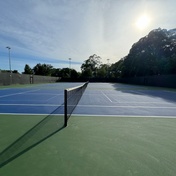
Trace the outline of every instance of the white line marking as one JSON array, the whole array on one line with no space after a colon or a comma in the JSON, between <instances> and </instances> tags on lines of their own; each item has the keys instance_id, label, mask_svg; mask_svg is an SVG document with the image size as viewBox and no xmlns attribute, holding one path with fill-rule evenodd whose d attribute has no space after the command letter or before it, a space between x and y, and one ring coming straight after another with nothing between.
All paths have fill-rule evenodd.
<instances>
[{"instance_id":1,"label":"white line marking","mask_svg":"<svg viewBox=\"0 0 176 176\"><path fill-rule=\"evenodd\" d=\"M57 97L59 95L56 95L46 100L47 101L49 101Z\"/></svg>"},{"instance_id":2,"label":"white line marking","mask_svg":"<svg viewBox=\"0 0 176 176\"><path fill-rule=\"evenodd\" d=\"M56 106L61 107L59 106L63 106L65 105L53 104L0 104L0 106L51 106L55 107Z\"/></svg>"},{"instance_id":3,"label":"white line marking","mask_svg":"<svg viewBox=\"0 0 176 176\"><path fill-rule=\"evenodd\" d=\"M138 115L95 115L81 114L73 114L70 116L76 116L80 117L78 116L92 117L108 117L106 118L111 117L120 117L125 118L126 116L126 118L130 117L134 118L132 117L137 118L141 118L139 117L144 118L176 118L176 116L163 116L165 115L161 116L152 116L148 115L150 116Z\"/></svg>"},{"instance_id":4,"label":"white line marking","mask_svg":"<svg viewBox=\"0 0 176 176\"><path fill-rule=\"evenodd\" d=\"M105 93L104 94L102 90L101 92L111 103L112 101Z\"/></svg>"},{"instance_id":5,"label":"white line marking","mask_svg":"<svg viewBox=\"0 0 176 176\"><path fill-rule=\"evenodd\" d=\"M141 94L146 96L146 94L140 91L136 91L132 90L130 91L128 91L136 94L140 94L141 96Z\"/></svg>"},{"instance_id":6,"label":"white line marking","mask_svg":"<svg viewBox=\"0 0 176 176\"><path fill-rule=\"evenodd\" d=\"M38 93L30 93L27 95L31 95L29 94L34 95L56 95L61 96L62 95L63 97L64 94L51 93L40 93L36 92Z\"/></svg>"},{"instance_id":7,"label":"white line marking","mask_svg":"<svg viewBox=\"0 0 176 176\"><path fill-rule=\"evenodd\" d=\"M32 114L28 113L0 113L0 115L18 115L22 116L26 115L31 116L50 116L48 115L56 116L61 115L62 116L65 114L36 114L30 113Z\"/></svg>"},{"instance_id":8,"label":"white line marking","mask_svg":"<svg viewBox=\"0 0 176 176\"><path fill-rule=\"evenodd\" d=\"M138 108L157 109L176 109L175 105L174 107L162 107L146 106L120 106L122 105L118 106L114 106L98 105L77 105L77 107L85 107L83 108L89 107L94 108L92 107L105 108L135 108L133 109ZM0 104L0 106L43 106L48 107L46 106L51 107L57 107L64 106L63 104L59 105L60 104ZM72 106L71 104L70 106Z\"/></svg>"},{"instance_id":9,"label":"white line marking","mask_svg":"<svg viewBox=\"0 0 176 176\"><path fill-rule=\"evenodd\" d=\"M133 101L128 102L130 101L126 102L128 101L125 101L121 102L118 103L122 104L159 104L157 105L164 104L173 104L175 107L174 103L168 102L158 102L160 101L156 102L141 102L137 101L139 102L133 102L135 101L131 102ZM117 103L117 102L116 101L116 103Z\"/></svg>"},{"instance_id":10,"label":"white line marking","mask_svg":"<svg viewBox=\"0 0 176 176\"><path fill-rule=\"evenodd\" d=\"M114 106L100 105L77 105L78 107L82 107L86 108L87 107L91 107L91 108L95 107L98 108L96 107L103 108L110 108L108 107L113 108L152 108L150 109L155 108L153 109L157 108L155 109L159 108L160 109L165 108L176 109L176 107L175 106L171 107L159 107L155 106L157 107L153 106L122 106L124 105Z\"/></svg>"},{"instance_id":11,"label":"white line marking","mask_svg":"<svg viewBox=\"0 0 176 176\"><path fill-rule=\"evenodd\" d=\"M11 94L0 96L0 98L11 96L22 94L29 93L27 92L32 92L39 91L41 89L37 89L35 90L34 90L22 92Z\"/></svg>"},{"instance_id":12,"label":"white line marking","mask_svg":"<svg viewBox=\"0 0 176 176\"><path fill-rule=\"evenodd\" d=\"M108 117L106 118L111 117L115 117L130 118L128 117L137 118L141 118L139 117L144 118L176 118L176 116L152 116L136 115L98 115L94 114L96 115L81 114L73 114L70 116L75 117L81 117L79 116L87 117ZM55 116L59 115L62 116L65 114L34 114L30 113L32 114L28 113L0 113L0 115L18 115L23 116L21 115L34 116L45 116L50 115ZM70 118L71 120L71 117Z\"/></svg>"}]
</instances>

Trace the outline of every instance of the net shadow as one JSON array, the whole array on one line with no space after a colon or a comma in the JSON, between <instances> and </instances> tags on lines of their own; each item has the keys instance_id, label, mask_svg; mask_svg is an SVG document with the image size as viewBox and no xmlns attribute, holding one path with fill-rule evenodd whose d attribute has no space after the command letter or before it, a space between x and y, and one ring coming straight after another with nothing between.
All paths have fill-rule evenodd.
<instances>
[{"instance_id":1,"label":"net shadow","mask_svg":"<svg viewBox=\"0 0 176 176\"><path fill-rule=\"evenodd\" d=\"M63 111L63 104L56 109L49 115L42 120L28 131L14 142L4 150L0 153L0 168L7 164L24 153L31 149L45 140L50 137L64 128L64 117L62 116L56 115L60 113L57 113Z\"/></svg>"}]
</instances>

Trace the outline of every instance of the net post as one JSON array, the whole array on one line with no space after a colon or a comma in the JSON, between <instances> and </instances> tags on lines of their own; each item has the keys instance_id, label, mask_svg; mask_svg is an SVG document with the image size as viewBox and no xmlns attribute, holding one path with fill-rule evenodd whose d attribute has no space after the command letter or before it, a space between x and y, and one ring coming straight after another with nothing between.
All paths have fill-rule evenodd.
<instances>
[{"instance_id":1,"label":"net post","mask_svg":"<svg viewBox=\"0 0 176 176\"><path fill-rule=\"evenodd\" d=\"M64 125L66 128L67 124L67 91L65 88L64 93Z\"/></svg>"}]
</instances>

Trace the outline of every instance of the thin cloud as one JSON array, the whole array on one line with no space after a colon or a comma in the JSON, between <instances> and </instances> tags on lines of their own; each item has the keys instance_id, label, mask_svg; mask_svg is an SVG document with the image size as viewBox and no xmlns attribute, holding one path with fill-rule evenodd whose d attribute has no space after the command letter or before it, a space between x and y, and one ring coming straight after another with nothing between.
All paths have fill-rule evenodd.
<instances>
[{"instance_id":1,"label":"thin cloud","mask_svg":"<svg viewBox=\"0 0 176 176\"><path fill-rule=\"evenodd\" d=\"M57 60L67 60L72 57L74 62L83 63L90 55L95 54L100 55L105 63L108 58L113 63L127 55L133 43L137 42L142 36L147 35L150 30L160 27L163 28L174 28L175 24L175 17L176 13L173 9L176 4L175 0L165 1L147 1L143 0L139 1L105 0L72 0L29 0L31 1L23 0L7 0L5 1L0 1L0 41L1 39L0 47L5 54L6 51L5 46L11 46L14 55L21 55L25 58L23 62L24 64L28 62L30 57L37 58L36 63L42 62L44 57L48 59L48 63ZM152 15L152 23L150 27L141 33L135 29L134 24L136 18L145 11ZM18 59L18 57L13 58Z\"/></svg>"}]
</instances>

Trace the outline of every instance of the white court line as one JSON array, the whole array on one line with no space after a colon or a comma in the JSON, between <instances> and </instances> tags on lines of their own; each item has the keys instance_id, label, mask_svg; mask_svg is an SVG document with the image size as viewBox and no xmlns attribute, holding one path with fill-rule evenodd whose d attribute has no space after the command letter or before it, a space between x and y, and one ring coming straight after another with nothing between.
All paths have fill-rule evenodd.
<instances>
[{"instance_id":1,"label":"white court line","mask_svg":"<svg viewBox=\"0 0 176 176\"><path fill-rule=\"evenodd\" d=\"M53 106L53 107L58 106L61 107L59 106L63 106L65 105L53 104L0 104L0 106Z\"/></svg>"},{"instance_id":2,"label":"white court line","mask_svg":"<svg viewBox=\"0 0 176 176\"><path fill-rule=\"evenodd\" d=\"M46 100L47 101L49 101L57 97L58 96L60 96L55 94L56 95Z\"/></svg>"},{"instance_id":3,"label":"white court line","mask_svg":"<svg viewBox=\"0 0 176 176\"><path fill-rule=\"evenodd\" d=\"M118 107L123 108L145 108L156 109L160 109L164 108L167 109L165 108L172 109L176 109L175 105L174 107L159 107L155 106L157 107L153 106L125 106L121 105L115 106L99 105L77 105L78 107L82 107L86 108L87 107L91 107L91 108L95 107L98 108L96 107L103 108L110 108L108 107L112 108L110 107L115 108L120 108Z\"/></svg>"},{"instance_id":4,"label":"white court line","mask_svg":"<svg viewBox=\"0 0 176 176\"><path fill-rule=\"evenodd\" d=\"M37 89L35 90L34 90L22 92L11 94L0 96L0 98L11 96L22 94L29 93L27 92L32 92L39 91L41 89Z\"/></svg>"},{"instance_id":5,"label":"white court line","mask_svg":"<svg viewBox=\"0 0 176 176\"><path fill-rule=\"evenodd\" d=\"M152 116L148 115L150 116L138 115L98 115L94 114L96 115L81 114L73 114L70 116L79 116L77 117L81 116L85 117L83 116L88 117L119 117L126 118L124 117L128 118L130 117L134 118L132 117L137 118L141 118L139 117L144 118L176 118L176 116L163 116L165 115L161 116ZM71 120L71 117L70 118Z\"/></svg>"},{"instance_id":6,"label":"white court line","mask_svg":"<svg viewBox=\"0 0 176 176\"><path fill-rule=\"evenodd\" d=\"M163 90L164 92L175 93L176 93L175 89L173 90Z\"/></svg>"},{"instance_id":7,"label":"white court line","mask_svg":"<svg viewBox=\"0 0 176 176\"><path fill-rule=\"evenodd\" d=\"M119 101L117 100L112 101L103 91L100 92L112 103L119 103ZM127 95L126 94L122 95L112 94L110 95L114 95L120 97L121 96L122 97L126 97ZM135 92L134 90L133 92ZM141 94L143 94L142 92ZM136 91L136 93L137 93L137 92Z\"/></svg>"},{"instance_id":8,"label":"white court line","mask_svg":"<svg viewBox=\"0 0 176 176\"><path fill-rule=\"evenodd\" d=\"M112 103L126 104L154 104L161 105L165 104L166 105L170 105L170 104L175 106L175 104L170 102L163 102L157 101L159 102L155 101L157 102L141 102L137 101L139 102L136 102L132 101L134 102L130 101L131 102L127 101L129 102L124 101L122 102L114 102Z\"/></svg>"},{"instance_id":9,"label":"white court line","mask_svg":"<svg viewBox=\"0 0 176 176\"><path fill-rule=\"evenodd\" d=\"M139 93L142 94L147 95L144 93L140 91L142 90L137 91L133 90L128 91L131 92L139 94Z\"/></svg>"},{"instance_id":10,"label":"white court line","mask_svg":"<svg viewBox=\"0 0 176 176\"><path fill-rule=\"evenodd\" d=\"M62 116L65 114L36 114L30 113L32 114L28 113L0 113L0 115L12 115L16 116L14 115L25 116L23 115L32 116L49 116L50 115L55 116L62 115Z\"/></svg>"},{"instance_id":11,"label":"white court line","mask_svg":"<svg viewBox=\"0 0 176 176\"><path fill-rule=\"evenodd\" d=\"M37 95L35 94L40 95L65 95L63 94L51 93L28 93L28 95L32 94L33 95Z\"/></svg>"},{"instance_id":12,"label":"white court line","mask_svg":"<svg viewBox=\"0 0 176 176\"><path fill-rule=\"evenodd\" d=\"M176 118L176 116L152 116L148 115L150 116L138 115L98 115L94 114L96 115L80 114L72 114L70 118L71 120L71 117L81 117L79 116L86 117L108 117L106 118L111 117L118 117L127 118L131 117L134 118ZM63 116L65 114L36 114L30 113L32 114L28 113L0 113L0 115L15 115L13 116L17 115L21 116L25 115L30 116L45 116L50 115L55 116L59 115Z\"/></svg>"},{"instance_id":13,"label":"white court line","mask_svg":"<svg viewBox=\"0 0 176 176\"><path fill-rule=\"evenodd\" d=\"M105 93L104 94L102 90L101 93L111 102L113 102Z\"/></svg>"}]
</instances>

